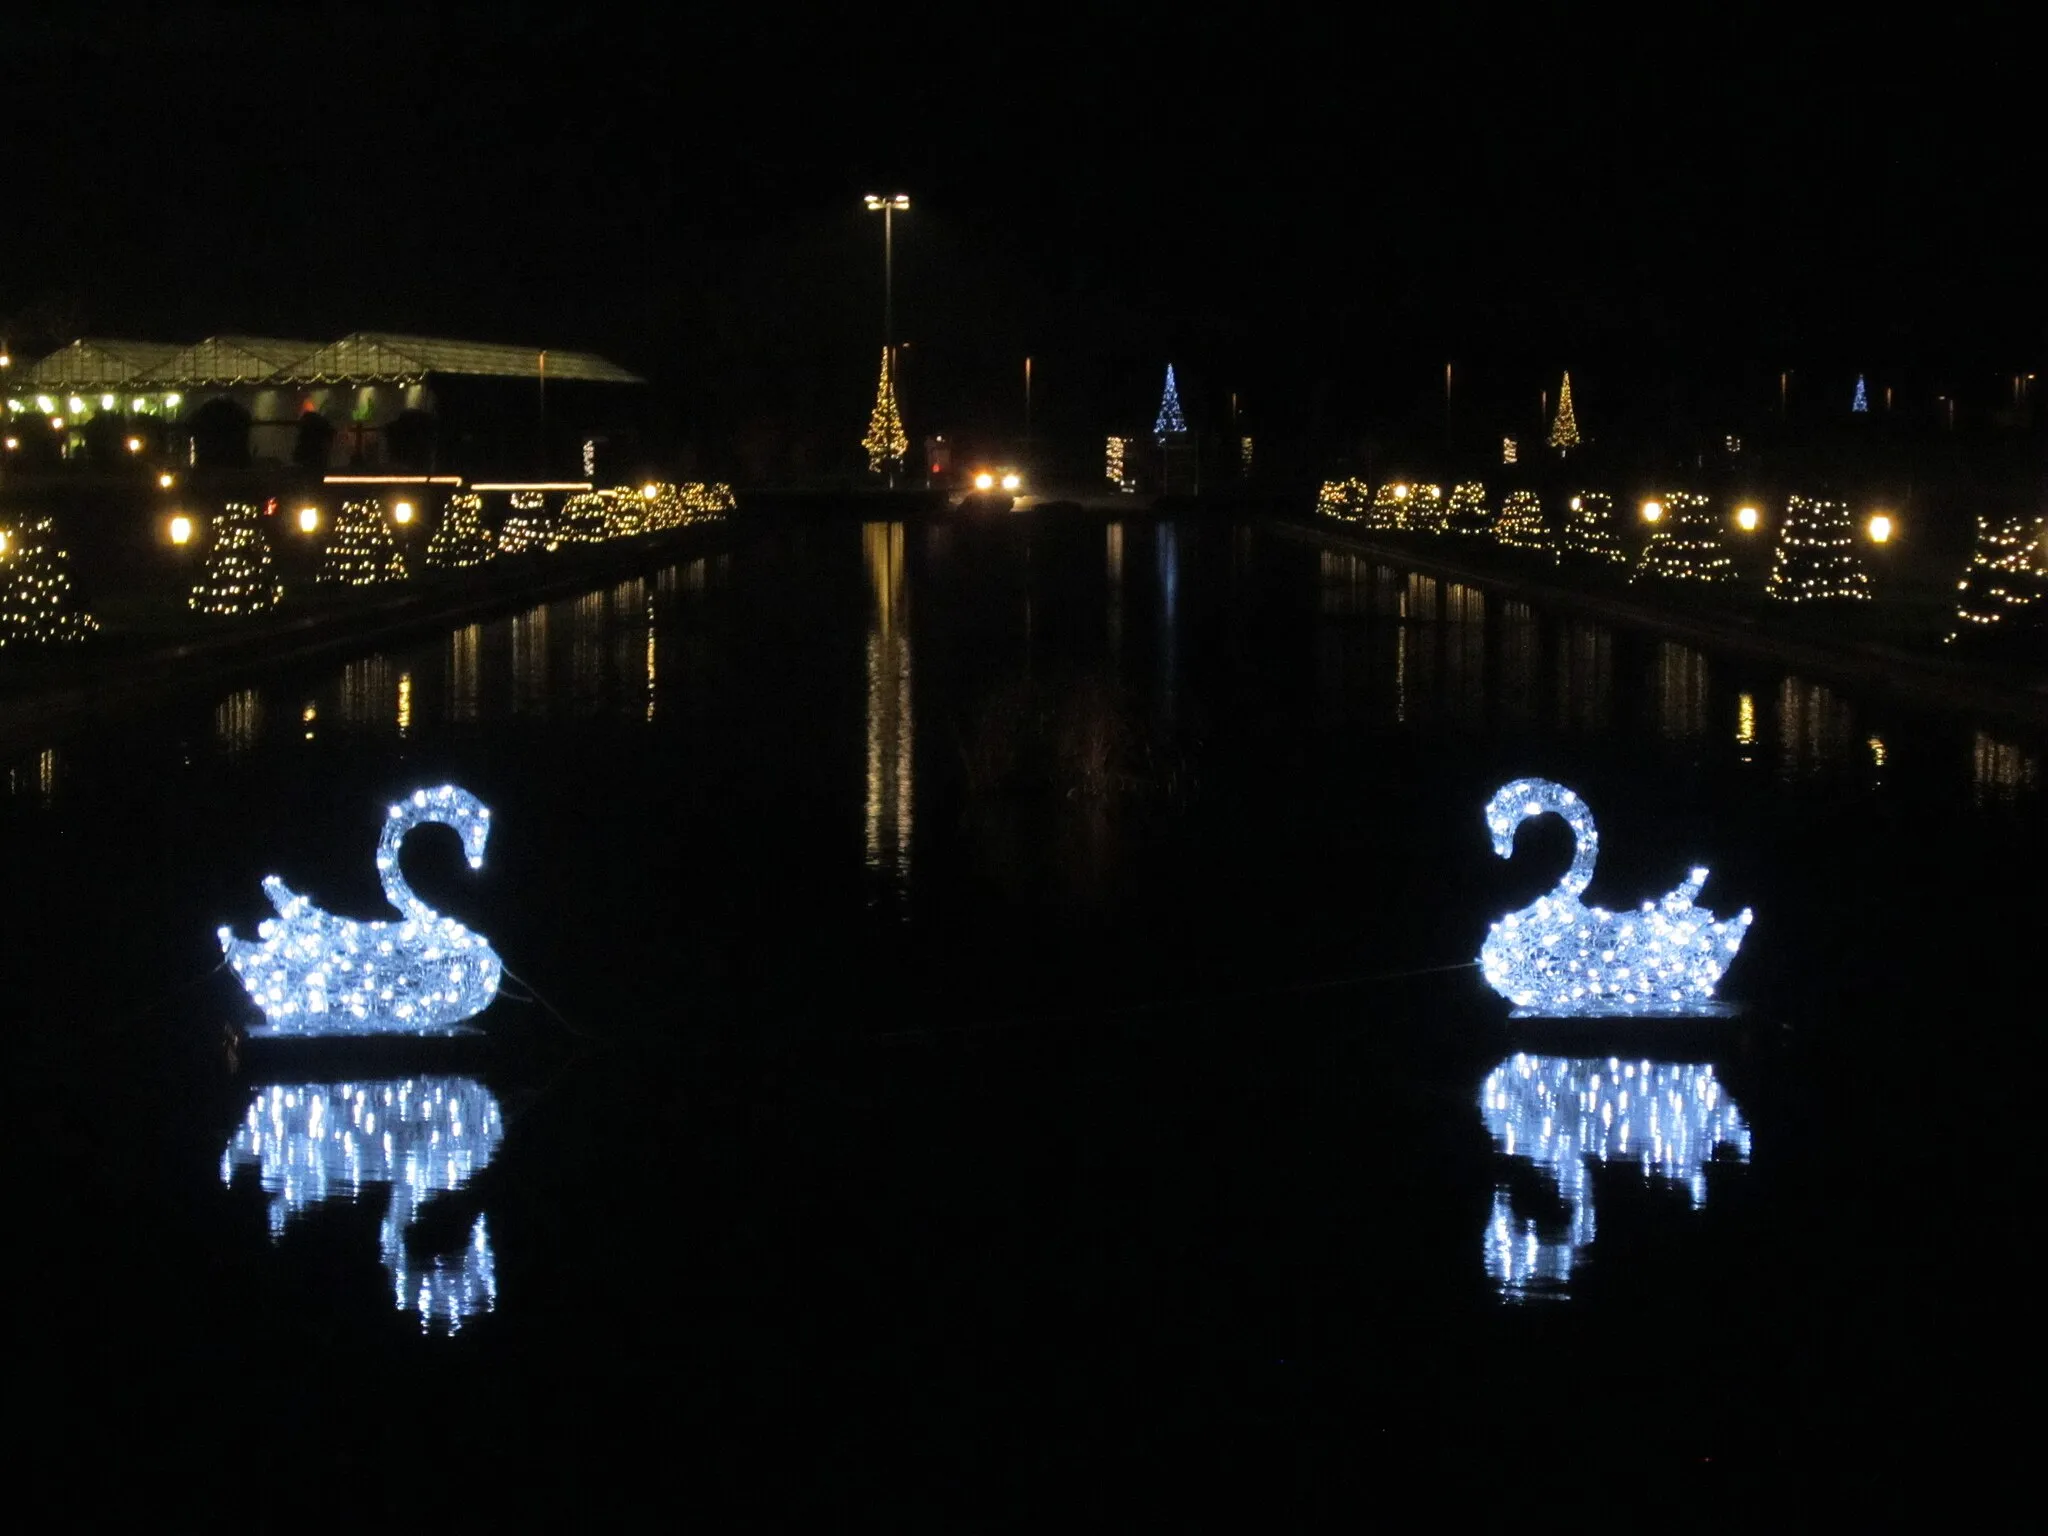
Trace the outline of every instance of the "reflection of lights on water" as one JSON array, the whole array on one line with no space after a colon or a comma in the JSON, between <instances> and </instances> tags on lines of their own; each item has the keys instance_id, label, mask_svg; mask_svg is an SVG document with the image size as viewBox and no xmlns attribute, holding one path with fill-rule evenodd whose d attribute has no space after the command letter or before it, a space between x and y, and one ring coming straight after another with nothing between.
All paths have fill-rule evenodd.
<instances>
[{"instance_id":1,"label":"reflection of lights on water","mask_svg":"<svg viewBox=\"0 0 2048 1536\"><path fill-rule=\"evenodd\" d=\"M261 695L256 689L243 689L227 697L215 707L213 725L215 737L227 757L237 756L254 746L261 733L262 719Z\"/></svg>"},{"instance_id":2,"label":"reflection of lights on water","mask_svg":"<svg viewBox=\"0 0 2048 1536\"><path fill-rule=\"evenodd\" d=\"M1705 732L1709 684L1707 659L1700 651L1671 642L1660 642L1658 647L1656 681L1660 733L1670 740L1685 740L1696 738Z\"/></svg>"},{"instance_id":3,"label":"reflection of lights on water","mask_svg":"<svg viewBox=\"0 0 2048 1536\"><path fill-rule=\"evenodd\" d=\"M454 631L450 636L446 668L448 680L448 717L452 722L474 722L479 716L482 630L480 625L473 623Z\"/></svg>"},{"instance_id":4,"label":"reflection of lights on water","mask_svg":"<svg viewBox=\"0 0 2048 1536\"><path fill-rule=\"evenodd\" d=\"M302 722L307 728L304 733L304 738L309 741L315 739L315 732L313 728L317 720L317 708L313 702L309 702L304 705L302 713Z\"/></svg>"},{"instance_id":5,"label":"reflection of lights on water","mask_svg":"<svg viewBox=\"0 0 2048 1536\"><path fill-rule=\"evenodd\" d=\"M1753 1137L1738 1107L1721 1086L1711 1065L1533 1056L1517 1053L1490 1073L1480 1090L1480 1115L1501 1154L1528 1160L1549 1176L1569 1216L1562 1236L1546 1232L1544 1223L1517 1214L1507 1186L1497 1186L1484 1238L1485 1269L1507 1301L1563 1297L1575 1264L1597 1236L1592 1164L1636 1165L1642 1178L1685 1189L1697 1210L1709 1194L1705 1168L1723 1147L1739 1162L1749 1162Z\"/></svg>"},{"instance_id":6,"label":"reflection of lights on water","mask_svg":"<svg viewBox=\"0 0 2048 1536\"><path fill-rule=\"evenodd\" d=\"M1981 805L1993 800L2009 800L2036 787L2039 776L2039 766L2034 756L2016 745L2001 741L1981 731L1974 734L1972 756L1974 799Z\"/></svg>"},{"instance_id":7,"label":"reflection of lights on water","mask_svg":"<svg viewBox=\"0 0 2048 1536\"><path fill-rule=\"evenodd\" d=\"M874 603L866 645L865 861L868 867L903 884L910 874L914 805L914 721L912 701L912 660L903 523L871 522L863 525L863 551Z\"/></svg>"},{"instance_id":8,"label":"reflection of lights on water","mask_svg":"<svg viewBox=\"0 0 2048 1536\"><path fill-rule=\"evenodd\" d=\"M1753 695L1745 691L1739 694L1735 740L1739 746L1754 746L1756 739L1756 707Z\"/></svg>"},{"instance_id":9,"label":"reflection of lights on water","mask_svg":"<svg viewBox=\"0 0 2048 1536\"><path fill-rule=\"evenodd\" d=\"M1790 777L1818 774L1824 769L1850 767L1856 752L1853 716L1850 707L1829 688L1788 676L1780 687L1778 716L1783 774Z\"/></svg>"},{"instance_id":10,"label":"reflection of lights on water","mask_svg":"<svg viewBox=\"0 0 2048 1536\"><path fill-rule=\"evenodd\" d=\"M396 723L397 734L401 737L408 735L412 722L412 699L413 685L410 673L400 673L397 690Z\"/></svg>"},{"instance_id":11,"label":"reflection of lights on water","mask_svg":"<svg viewBox=\"0 0 2048 1536\"><path fill-rule=\"evenodd\" d=\"M1871 753L1873 765L1880 768L1886 766L1887 758L1887 748L1881 737L1873 735L1868 740L1867 744Z\"/></svg>"},{"instance_id":12,"label":"reflection of lights on water","mask_svg":"<svg viewBox=\"0 0 2048 1536\"><path fill-rule=\"evenodd\" d=\"M221 1182L231 1186L238 1169L253 1168L269 1201L269 1229L273 1241L281 1240L293 1222L326 1201L358 1201L370 1187L388 1186L389 1199L378 1242L397 1310L417 1313L424 1331L440 1327L456 1333L467 1318L494 1310L497 1298L495 1263L484 1216L477 1216L459 1253L418 1260L408 1250L407 1235L422 1207L435 1196L458 1190L493 1159L503 1138L502 1114L496 1097L474 1080L452 1076L354 1083L273 1085L259 1090L221 1156Z\"/></svg>"}]
</instances>

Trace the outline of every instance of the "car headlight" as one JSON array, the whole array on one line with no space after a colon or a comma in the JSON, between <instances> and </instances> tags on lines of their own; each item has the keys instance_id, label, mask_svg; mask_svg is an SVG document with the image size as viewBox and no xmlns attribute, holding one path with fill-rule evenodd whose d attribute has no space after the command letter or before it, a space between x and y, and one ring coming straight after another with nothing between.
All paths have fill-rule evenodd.
<instances>
[{"instance_id":1,"label":"car headlight","mask_svg":"<svg viewBox=\"0 0 2048 1536\"><path fill-rule=\"evenodd\" d=\"M1007 491L1015 491L1021 486L1021 476L1014 472L1004 474L1001 481L1002 488Z\"/></svg>"},{"instance_id":2,"label":"car headlight","mask_svg":"<svg viewBox=\"0 0 2048 1536\"><path fill-rule=\"evenodd\" d=\"M974 484L977 490L988 490L993 488L995 482L993 475L985 471L976 474L974 478Z\"/></svg>"}]
</instances>

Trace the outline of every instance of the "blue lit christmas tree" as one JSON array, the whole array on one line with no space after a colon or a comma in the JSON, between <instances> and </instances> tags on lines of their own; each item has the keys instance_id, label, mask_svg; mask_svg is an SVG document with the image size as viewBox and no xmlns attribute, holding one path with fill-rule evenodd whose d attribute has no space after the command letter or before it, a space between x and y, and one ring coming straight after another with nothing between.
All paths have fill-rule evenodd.
<instances>
[{"instance_id":1,"label":"blue lit christmas tree","mask_svg":"<svg viewBox=\"0 0 2048 1536\"><path fill-rule=\"evenodd\" d=\"M1856 413L1867 413L1869 409L1865 378L1859 374L1855 387L1851 410Z\"/></svg>"},{"instance_id":2,"label":"blue lit christmas tree","mask_svg":"<svg viewBox=\"0 0 2048 1536\"><path fill-rule=\"evenodd\" d=\"M1179 398L1173 365L1168 363L1164 392L1154 426L1155 441L1163 445L1168 437L1187 434L1188 427Z\"/></svg>"}]
</instances>

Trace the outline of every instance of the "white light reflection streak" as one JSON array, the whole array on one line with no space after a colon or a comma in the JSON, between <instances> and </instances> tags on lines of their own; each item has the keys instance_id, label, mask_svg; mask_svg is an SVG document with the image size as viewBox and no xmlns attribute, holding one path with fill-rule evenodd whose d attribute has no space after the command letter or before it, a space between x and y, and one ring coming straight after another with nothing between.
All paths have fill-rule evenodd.
<instances>
[{"instance_id":1,"label":"white light reflection streak","mask_svg":"<svg viewBox=\"0 0 2048 1536\"><path fill-rule=\"evenodd\" d=\"M503 1136L502 1112L493 1094L467 1077L428 1076L401 1080L268 1085L259 1089L221 1157L222 1184L231 1186L237 1169L253 1168L269 1201L269 1235L279 1242L295 1219L326 1201L358 1201L367 1188L383 1185L391 1191L378 1242L397 1310L418 1314L422 1330L458 1332L466 1318L496 1309L496 1267L484 1215L478 1214L459 1253L418 1261L407 1251L406 1234L421 1207L433 1196L458 1190L493 1159Z\"/></svg>"},{"instance_id":2,"label":"white light reflection streak","mask_svg":"<svg viewBox=\"0 0 2048 1536\"><path fill-rule=\"evenodd\" d=\"M1636 1165L1642 1177L1685 1189L1697 1210L1709 1193L1704 1168L1724 1146L1743 1164L1751 1159L1752 1133L1710 1065L1613 1058L1568 1059L1516 1053L1485 1079L1478 1102L1483 1122L1504 1156L1526 1159L1548 1175L1568 1213L1562 1234L1516 1212L1506 1184L1497 1185L1484 1237L1484 1265L1504 1300L1564 1299L1575 1264L1597 1236L1591 1167L1594 1162Z\"/></svg>"}]
</instances>

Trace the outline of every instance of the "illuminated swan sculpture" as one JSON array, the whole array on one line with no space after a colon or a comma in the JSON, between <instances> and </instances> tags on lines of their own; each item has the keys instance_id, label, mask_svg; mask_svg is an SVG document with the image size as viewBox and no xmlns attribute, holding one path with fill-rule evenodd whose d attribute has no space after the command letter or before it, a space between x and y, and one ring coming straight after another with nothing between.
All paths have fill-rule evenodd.
<instances>
[{"instance_id":1,"label":"illuminated swan sculpture","mask_svg":"<svg viewBox=\"0 0 2048 1536\"><path fill-rule=\"evenodd\" d=\"M250 997L265 1014L269 1027L250 1030L251 1036L420 1035L462 1033L461 1025L495 999L504 966L485 938L431 908L412 891L399 869L399 844L416 825L438 822L459 834L471 868L480 868L490 828L490 810L464 789L446 785L417 791L390 808L376 849L376 864L386 897L401 916L397 921L360 921L327 913L271 875L262 885L277 915L258 924L258 941L239 940L225 924L217 932L222 949Z\"/></svg>"},{"instance_id":2,"label":"illuminated swan sculpture","mask_svg":"<svg viewBox=\"0 0 2048 1536\"><path fill-rule=\"evenodd\" d=\"M1738 950L1754 915L1748 908L1729 921L1693 904L1709 873L1698 866L1671 893L1632 912L1616 914L1580 901L1592 878L1599 840L1589 808L1574 792L1548 780L1524 779L1507 784L1494 795L1485 812L1495 854L1510 858L1520 822L1549 812L1563 816L1576 836L1575 858L1555 890L1492 924L1479 957L1487 982L1516 1006L1515 1016L1614 1015L1709 1015L1723 1010L1713 1002L1714 987Z\"/></svg>"}]
</instances>

